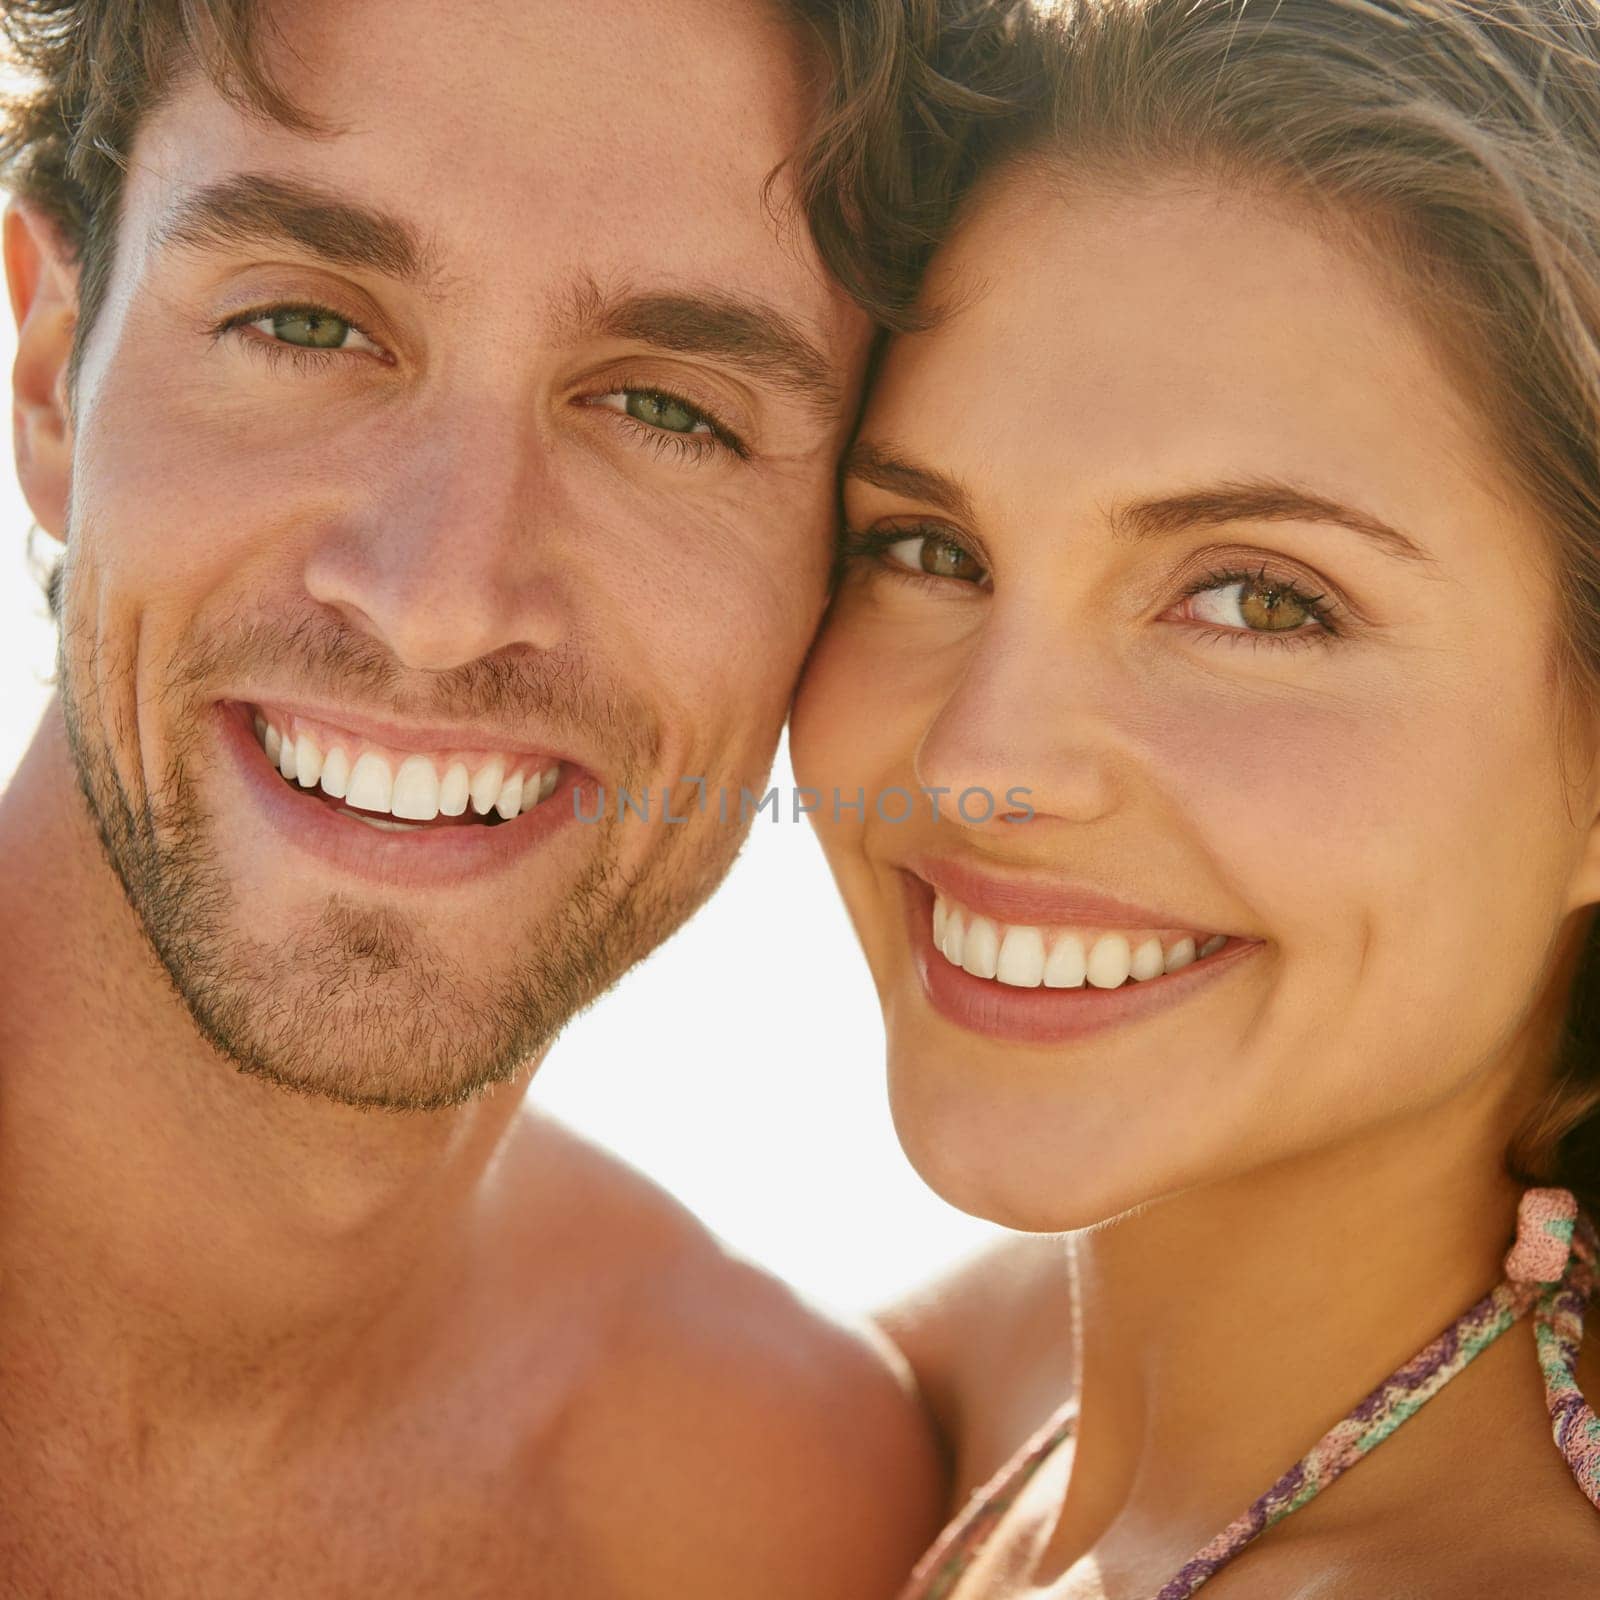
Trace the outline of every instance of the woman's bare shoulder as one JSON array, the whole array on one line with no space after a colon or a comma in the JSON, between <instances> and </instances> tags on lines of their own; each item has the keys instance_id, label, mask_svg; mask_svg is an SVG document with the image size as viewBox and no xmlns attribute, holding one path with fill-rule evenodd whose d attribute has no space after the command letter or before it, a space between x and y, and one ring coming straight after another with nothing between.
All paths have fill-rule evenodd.
<instances>
[{"instance_id":1,"label":"woman's bare shoulder","mask_svg":"<svg viewBox=\"0 0 1600 1600\"><path fill-rule=\"evenodd\" d=\"M1452 1546L1433 1545L1433 1559L1412 1570L1409 1585L1403 1582L1383 1592L1416 1594L1417 1600L1498 1600L1526 1596L1546 1600L1588 1600L1600 1591L1600 1514L1585 1505L1588 1520L1551 1517L1545 1526L1498 1539L1477 1536L1471 1528L1459 1528ZM1399 1575L1390 1564L1386 1581L1392 1584Z\"/></svg>"},{"instance_id":2,"label":"woman's bare shoulder","mask_svg":"<svg viewBox=\"0 0 1600 1600\"><path fill-rule=\"evenodd\" d=\"M985 1249L876 1314L878 1321L908 1359L946 1446L953 1473L953 1503L960 1505L974 1488L987 1481L1071 1395L1074 1379L1073 1310L1066 1244L1057 1236L1017 1235Z\"/></svg>"}]
</instances>

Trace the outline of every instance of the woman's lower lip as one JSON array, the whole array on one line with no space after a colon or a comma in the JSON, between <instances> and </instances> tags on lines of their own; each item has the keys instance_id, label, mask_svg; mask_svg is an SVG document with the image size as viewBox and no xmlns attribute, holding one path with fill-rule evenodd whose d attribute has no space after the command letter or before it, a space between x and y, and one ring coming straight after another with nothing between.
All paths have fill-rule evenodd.
<instances>
[{"instance_id":1,"label":"woman's lower lip","mask_svg":"<svg viewBox=\"0 0 1600 1600\"><path fill-rule=\"evenodd\" d=\"M549 839L575 816L574 792L586 781L566 769L556 789L531 811L499 826L464 825L396 831L374 828L285 781L271 765L254 732L251 708L241 702L219 702L215 707L221 737L250 797L275 833L335 871L393 887L440 887L503 869ZM595 813L591 802L584 814Z\"/></svg>"},{"instance_id":2,"label":"woman's lower lip","mask_svg":"<svg viewBox=\"0 0 1600 1600\"><path fill-rule=\"evenodd\" d=\"M1107 989L1087 985L1071 989L1021 988L974 976L953 965L932 945L933 889L923 880L905 871L900 872L913 960L922 990L934 1010L949 1021L972 1032L1015 1042L1044 1044L1068 1042L1159 1013L1186 1000L1261 947L1260 940L1231 940L1228 946L1176 972Z\"/></svg>"}]
</instances>

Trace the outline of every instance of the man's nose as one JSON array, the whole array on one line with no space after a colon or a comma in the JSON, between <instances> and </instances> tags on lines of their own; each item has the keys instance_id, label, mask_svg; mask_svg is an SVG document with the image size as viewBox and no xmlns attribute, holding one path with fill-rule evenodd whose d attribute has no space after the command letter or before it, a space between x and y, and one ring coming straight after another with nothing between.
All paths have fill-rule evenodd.
<instances>
[{"instance_id":1,"label":"man's nose","mask_svg":"<svg viewBox=\"0 0 1600 1600\"><path fill-rule=\"evenodd\" d=\"M348 623L382 642L400 665L420 671L444 671L518 643L549 649L561 641L566 625L560 576L553 550L566 516L550 443L532 417L504 404L483 404L420 416L387 447L391 453L366 469L370 491L346 501L329 525L319 530L306 560L304 580L312 598L340 612Z\"/></svg>"}]
</instances>

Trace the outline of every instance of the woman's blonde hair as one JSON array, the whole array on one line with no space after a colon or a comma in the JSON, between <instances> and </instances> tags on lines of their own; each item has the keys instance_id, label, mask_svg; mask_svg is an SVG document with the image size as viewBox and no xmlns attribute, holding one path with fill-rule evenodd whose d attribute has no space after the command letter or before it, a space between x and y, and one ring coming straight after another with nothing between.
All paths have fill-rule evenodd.
<instances>
[{"instance_id":1,"label":"woman's blonde hair","mask_svg":"<svg viewBox=\"0 0 1600 1600\"><path fill-rule=\"evenodd\" d=\"M1010 115L965 125L960 192L950 192L947 224L982 175L1045 159L1075 172L1186 169L1301 197L1348 226L1397 277L1503 445L1507 464L1551 536L1540 552L1559 584L1562 614L1551 670L1554 733L1564 748L1575 710L1592 719L1600 687L1600 0L1069 0L1033 6L1033 22L1017 42L1029 65L1007 67ZM1548 1094L1512 1140L1508 1165L1522 1181L1564 1184L1600 1217L1600 925L1589 912Z\"/></svg>"}]
</instances>

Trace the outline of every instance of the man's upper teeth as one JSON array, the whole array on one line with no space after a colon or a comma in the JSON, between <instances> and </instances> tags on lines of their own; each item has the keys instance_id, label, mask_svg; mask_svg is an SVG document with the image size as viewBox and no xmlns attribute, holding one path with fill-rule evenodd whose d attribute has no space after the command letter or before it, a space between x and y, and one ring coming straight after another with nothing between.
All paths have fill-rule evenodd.
<instances>
[{"instance_id":1,"label":"man's upper teeth","mask_svg":"<svg viewBox=\"0 0 1600 1600\"><path fill-rule=\"evenodd\" d=\"M505 821L531 809L554 790L561 773L556 759L502 754L430 755L374 749L364 740L326 728L310 729L294 716L257 712L254 718L255 732L269 759L286 779L344 801L351 808L417 822L464 814L470 805L478 816L494 812Z\"/></svg>"},{"instance_id":2,"label":"man's upper teeth","mask_svg":"<svg viewBox=\"0 0 1600 1600\"><path fill-rule=\"evenodd\" d=\"M1068 929L998 923L935 894L932 917L932 943L947 961L975 976L1017 987L1117 987L1129 979L1142 981L1172 972L1222 948L1227 935L1134 930Z\"/></svg>"}]
</instances>

